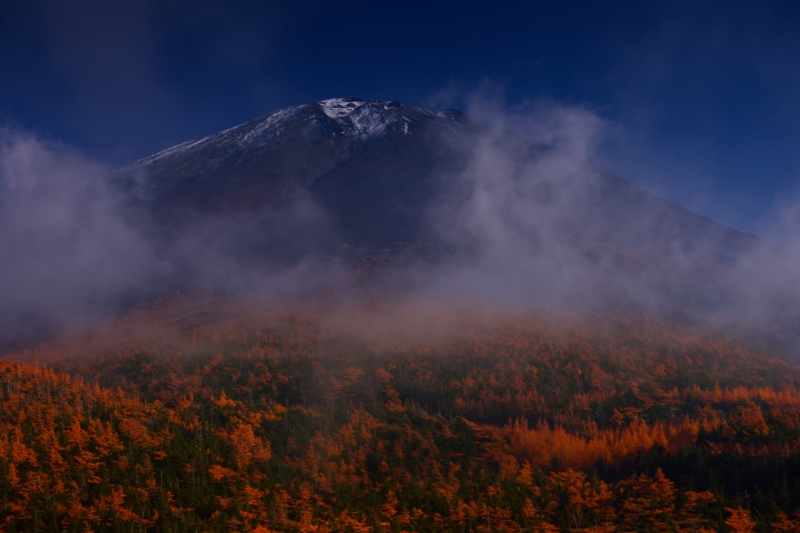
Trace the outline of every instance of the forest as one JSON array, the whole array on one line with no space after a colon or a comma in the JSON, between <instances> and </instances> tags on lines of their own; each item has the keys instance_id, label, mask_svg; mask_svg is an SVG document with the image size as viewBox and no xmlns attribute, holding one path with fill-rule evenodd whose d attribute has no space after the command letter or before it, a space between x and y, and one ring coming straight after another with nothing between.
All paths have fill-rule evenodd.
<instances>
[{"instance_id":1,"label":"forest","mask_svg":"<svg viewBox=\"0 0 800 533\"><path fill-rule=\"evenodd\" d=\"M188 531L387 532L422 531L651 532L655 531L800 532L800 371L767 347L673 321L635 315L596 317L557 326L531 317L512 317L469 326L449 336L411 342L370 340L324 327L315 316L287 314L268 319L222 320L181 328L178 333L111 345L89 338L14 352L0 361L0 527L4 531Z\"/></svg>"}]
</instances>

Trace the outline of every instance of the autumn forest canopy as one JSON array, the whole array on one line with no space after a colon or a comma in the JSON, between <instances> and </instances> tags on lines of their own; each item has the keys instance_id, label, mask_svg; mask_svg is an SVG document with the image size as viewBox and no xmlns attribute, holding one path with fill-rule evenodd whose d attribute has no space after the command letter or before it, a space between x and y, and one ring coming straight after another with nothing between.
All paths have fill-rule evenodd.
<instances>
[{"instance_id":1,"label":"autumn forest canopy","mask_svg":"<svg viewBox=\"0 0 800 533\"><path fill-rule=\"evenodd\" d=\"M12 353L0 365L0 469L2 529L9 531L628 531L798 531L800 524L800 371L762 345L668 320L635 315L596 317L557 324L526 315L478 322L467 320L443 336L411 339L363 337L312 314L288 314L244 318L177 320L169 302L146 311L159 318L148 324L140 317L109 338L90 337Z\"/></svg>"}]
</instances>

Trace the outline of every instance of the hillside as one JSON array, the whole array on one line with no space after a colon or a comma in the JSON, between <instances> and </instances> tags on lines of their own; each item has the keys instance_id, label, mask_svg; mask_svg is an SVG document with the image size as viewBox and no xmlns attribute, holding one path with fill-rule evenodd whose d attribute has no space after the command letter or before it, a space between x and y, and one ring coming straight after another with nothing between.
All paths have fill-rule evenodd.
<instances>
[{"instance_id":1,"label":"hillside","mask_svg":"<svg viewBox=\"0 0 800 533\"><path fill-rule=\"evenodd\" d=\"M561 326L520 318L466 324L460 332L432 342L371 342L327 327L316 317L289 316L185 328L180 336L164 333L112 349L93 341L73 346L46 346L16 356L35 363L0 362L1 484L5 498L1 517L7 530L125 531L129 530L282 531L702 531L794 531L800 524L789 519L800 506L800 373L785 362L733 341L668 322L643 318L601 319Z\"/></svg>"}]
</instances>

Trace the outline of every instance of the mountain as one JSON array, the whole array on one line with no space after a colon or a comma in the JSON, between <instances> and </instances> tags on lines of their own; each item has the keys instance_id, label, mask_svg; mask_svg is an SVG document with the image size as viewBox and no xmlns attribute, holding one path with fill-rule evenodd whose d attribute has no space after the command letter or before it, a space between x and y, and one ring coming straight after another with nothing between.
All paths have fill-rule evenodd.
<instances>
[{"instance_id":1,"label":"mountain","mask_svg":"<svg viewBox=\"0 0 800 533\"><path fill-rule=\"evenodd\" d=\"M348 98L336 98L280 110L207 137L179 144L117 170L116 175L142 176L150 203L163 221L188 211L203 219L234 213L248 217L286 205L303 196L322 208L341 242L360 248L438 239L442 234L430 226L431 207L464 194L462 174L466 173L477 150L486 143L487 130L456 110L433 111L398 103ZM689 254L693 260L729 266L745 253L771 248L757 237L733 230L651 193L610 172L592 168L592 183L582 185L582 193L567 198L572 204L556 216L565 238L575 241L590 255L611 255L624 262L657 263L661 254ZM508 132L490 139L497 157L515 160L525 169L511 177L516 181L537 180L536 162L552 156L557 151L550 147L532 144ZM565 179L540 180L534 188L531 209L558 203L548 196L558 195Z\"/></svg>"},{"instance_id":2,"label":"mountain","mask_svg":"<svg viewBox=\"0 0 800 533\"><path fill-rule=\"evenodd\" d=\"M397 103L338 98L306 105L283 109L202 139L177 145L118 170L122 174L145 173L150 197L160 213L168 213L178 207L187 207L204 215L237 212L255 212L265 207L278 205L305 191L337 215L339 223L354 240L391 242L418 235L417 224L425 200L430 194L430 174L447 159L434 137L466 127L466 118L458 110L432 111ZM364 218L370 218L370 225L363 225Z\"/></svg>"},{"instance_id":3,"label":"mountain","mask_svg":"<svg viewBox=\"0 0 800 533\"><path fill-rule=\"evenodd\" d=\"M156 224L151 229L175 269L151 294L196 284L275 299L275 289L289 301L315 294L330 294L404 301L408 295L443 302L469 301L476 306L563 309L593 312L611 305L666 316L760 328L771 341L793 344L800 339L796 272L783 252L753 235L734 230L650 192L559 147L534 143L507 129L479 123L456 110L433 111L394 102L337 98L277 111L213 135L174 146L115 171L117 181L135 187ZM270 275L304 264L289 280Z\"/></svg>"}]
</instances>

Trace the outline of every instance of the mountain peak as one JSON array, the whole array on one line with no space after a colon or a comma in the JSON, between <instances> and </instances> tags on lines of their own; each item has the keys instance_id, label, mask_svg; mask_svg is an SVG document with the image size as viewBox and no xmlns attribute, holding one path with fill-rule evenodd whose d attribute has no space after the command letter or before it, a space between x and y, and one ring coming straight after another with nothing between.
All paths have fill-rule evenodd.
<instances>
[{"instance_id":1,"label":"mountain peak","mask_svg":"<svg viewBox=\"0 0 800 533\"><path fill-rule=\"evenodd\" d=\"M222 154L226 158L233 155L262 148L278 139L301 133L304 138L339 133L341 138L349 138L352 142L359 143L395 131L407 136L415 127L426 129L430 127L453 126L463 123L464 115L454 110L435 111L390 101L371 100L367 101L359 98L332 98L307 104L280 109L244 123L196 140L187 141L168 148L121 168L116 172L129 172L142 168L152 175L164 166L172 166L179 160L195 160L202 154L202 159L210 152L214 153L214 160L219 161Z\"/></svg>"},{"instance_id":2,"label":"mountain peak","mask_svg":"<svg viewBox=\"0 0 800 533\"><path fill-rule=\"evenodd\" d=\"M364 100L356 98L330 98L332 99L323 100L315 103L322 107L323 112L332 119L337 119L348 116L354 112L358 107L362 106L365 102Z\"/></svg>"},{"instance_id":3,"label":"mountain peak","mask_svg":"<svg viewBox=\"0 0 800 533\"><path fill-rule=\"evenodd\" d=\"M354 242L411 242L424 234L423 222L430 202L448 186L441 181L441 175L458 175L471 162L471 143L480 135L481 127L462 127L471 124L456 110L435 111L391 101L338 97L282 109L206 137L174 146L117 171L121 173L142 172L154 204L165 217L186 207L202 215L223 212L253 213L287 202L303 190L335 218L347 240ZM558 216L568 217L576 210L584 213L574 225L589 240L614 243L636 248L644 246L669 252L676 242L686 243L687 249L720 249L725 263L751 245L754 238L744 236L633 186L624 179L605 173L591 173L595 189L577 198ZM537 162L546 156L539 146L521 150L499 147L494 157L516 161L514 176L514 187L528 187L553 171ZM653 227L652 231L630 232L627 228ZM530 198L531 206L540 205L542 198Z\"/></svg>"}]
</instances>

